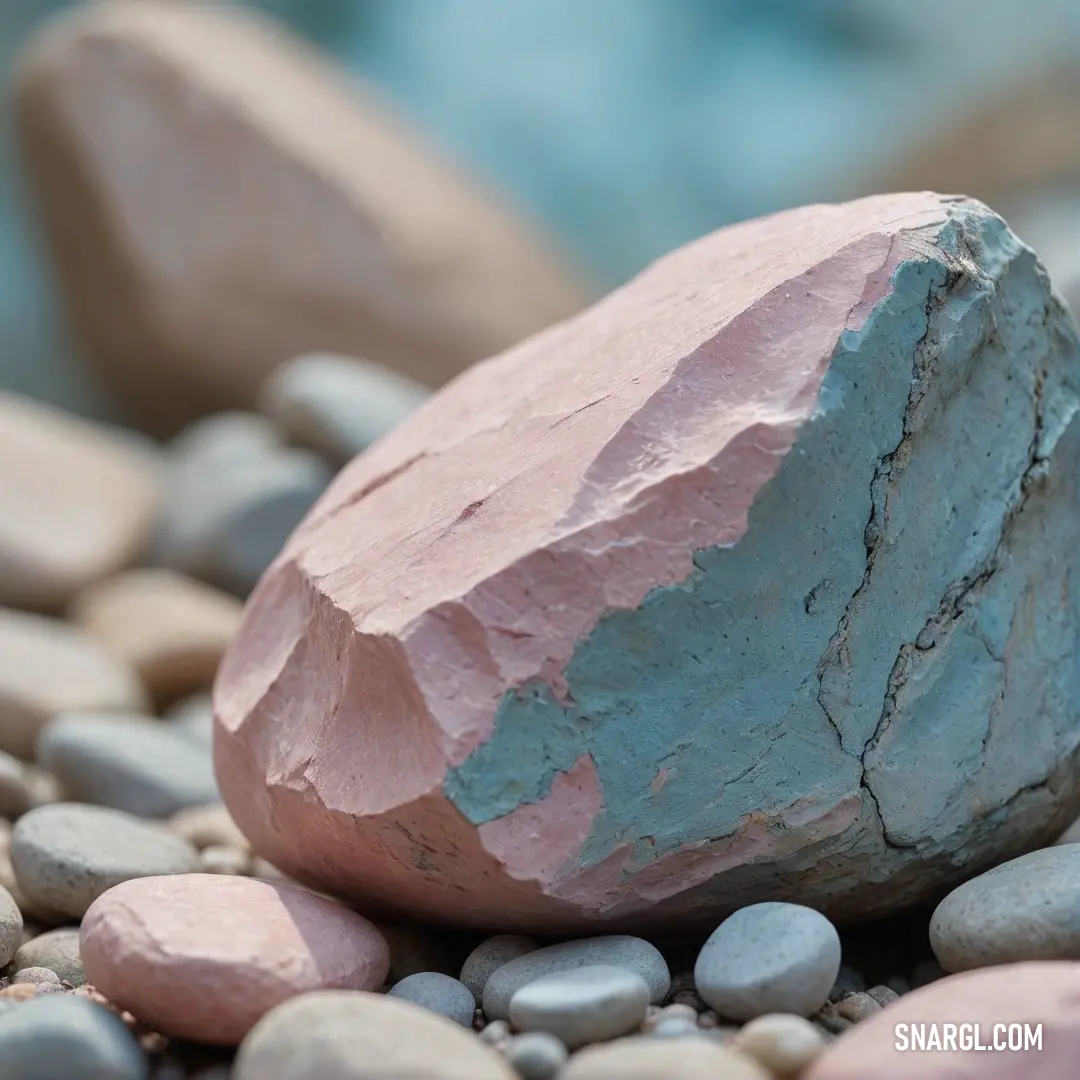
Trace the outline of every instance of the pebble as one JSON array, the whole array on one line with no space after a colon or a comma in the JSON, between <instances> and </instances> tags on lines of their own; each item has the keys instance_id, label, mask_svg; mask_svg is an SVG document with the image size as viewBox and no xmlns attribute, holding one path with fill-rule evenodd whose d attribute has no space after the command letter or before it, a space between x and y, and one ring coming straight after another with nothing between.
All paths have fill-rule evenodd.
<instances>
[{"instance_id":1,"label":"pebble","mask_svg":"<svg viewBox=\"0 0 1080 1080\"><path fill-rule=\"evenodd\" d=\"M665 1039L675 1038L698 1037L703 1034L703 1030L699 1026L696 1021L683 1016L669 1016L661 1018L651 1029L649 1033L651 1037Z\"/></svg>"},{"instance_id":2,"label":"pebble","mask_svg":"<svg viewBox=\"0 0 1080 1080\"><path fill-rule=\"evenodd\" d=\"M930 924L930 941L938 962L948 973L1010 962L1080 958L1080 845L1071 844L1034 851L1002 864L963 883L946 896L934 911Z\"/></svg>"},{"instance_id":3,"label":"pebble","mask_svg":"<svg viewBox=\"0 0 1080 1080\"><path fill-rule=\"evenodd\" d=\"M496 1047L507 1042L511 1037L511 1029L509 1023L504 1020L494 1020L484 1026L478 1035L479 1039L487 1045Z\"/></svg>"},{"instance_id":4,"label":"pebble","mask_svg":"<svg viewBox=\"0 0 1080 1080\"><path fill-rule=\"evenodd\" d=\"M554 972L531 981L516 991L511 998L509 1010L511 1023L520 1031L545 1031L558 1037L569 1049L573 1050L590 1043L605 1041L626 1034L639 1026L644 1020L650 997L650 987L640 975L621 967L597 965L571 970Z\"/></svg>"},{"instance_id":5,"label":"pebble","mask_svg":"<svg viewBox=\"0 0 1080 1080\"><path fill-rule=\"evenodd\" d=\"M722 1016L745 1022L763 1014L781 1012L809 1016L827 1001L839 973L841 949L839 937L831 922L812 908L786 903L766 902L745 907L725 920L704 944L695 966L695 982L702 999Z\"/></svg>"},{"instance_id":6,"label":"pebble","mask_svg":"<svg viewBox=\"0 0 1080 1080\"><path fill-rule=\"evenodd\" d=\"M506 963L540 949L539 942L528 936L512 934L499 934L488 938L472 950L461 968L460 979L473 993L478 1001L482 1001L486 984L492 973Z\"/></svg>"},{"instance_id":7,"label":"pebble","mask_svg":"<svg viewBox=\"0 0 1080 1080\"><path fill-rule=\"evenodd\" d=\"M21 891L37 904L76 919L82 917L90 905L109 888L134 878L191 872L197 865L197 853L185 840L156 825L117 810L74 803L59 803L34 809L16 823L12 838L11 859Z\"/></svg>"},{"instance_id":8,"label":"pebble","mask_svg":"<svg viewBox=\"0 0 1080 1080\"><path fill-rule=\"evenodd\" d=\"M0 1061L4 1080L149 1080L149 1064L134 1038L121 1021L108 1010L72 995L53 994L34 998L0 1015Z\"/></svg>"},{"instance_id":9,"label":"pebble","mask_svg":"<svg viewBox=\"0 0 1080 1080\"><path fill-rule=\"evenodd\" d=\"M663 1040L635 1037L586 1048L573 1055L559 1076L559 1080L679 1080L771 1080L769 1074L754 1060L714 1041L703 1039L681 1039Z\"/></svg>"},{"instance_id":10,"label":"pebble","mask_svg":"<svg viewBox=\"0 0 1080 1080\"><path fill-rule=\"evenodd\" d=\"M732 1041L733 1047L757 1061L778 1080L792 1080L802 1074L825 1049L825 1039L815 1026L803 1017L791 1014L767 1014L752 1020L742 1027Z\"/></svg>"},{"instance_id":11,"label":"pebble","mask_svg":"<svg viewBox=\"0 0 1080 1080\"><path fill-rule=\"evenodd\" d=\"M24 923L20 910L7 888L0 887L0 968L4 967L12 960L22 941Z\"/></svg>"},{"instance_id":12,"label":"pebble","mask_svg":"<svg viewBox=\"0 0 1080 1080\"><path fill-rule=\"evenodd\" d=\"M344 1080L518 1080L503 1058L459 1025L398 998L375 994L337 991L306 994L285 1002L268 1013L242 1042L234 1068L234 1080L310 1080L313 1076Z\"/></svg>"},{"instance_id":13,"label":"pebble","mask_svg":"<svg viewBox=\"0 0 1080 1080\"><path fill-rule=\"evenodd\" d=\"M80 629L57 619L0 608L0 748L22 759L31 759L39 732L54 715L65 710L141 710L149 704L146 694L134 672Z\"/></svg>"},{"instance_id":14,"label":"pebble","mask_svg":"<svg viewBox=\"0 0 1080 1080\"><path fill-rule=\"evenodd\" d=\"M849 995L835 1005L835 1013L846 1020L857 1023L882 1010L882 1004L869 993L861 992ZM896 999L895 993L892 999Z\"/></svg>"},{"instance_id":15,"label":"pebble","mask_svg":"<svg viewBox=\"0 0 1080 1080\"><path fill-rule=\"evenodd\" d=\"M241 622L243 604L233 596L208 585L161 568L141 568L103 581L80 593L70 613L73 620L137 673L158 707L163 707L211 686L220 660Z\"/></svg>"},{"instance_id":16,"label":"pebble","mask_svg":"<svg viewBox=\"0 0 1080 1080\"><path fill-rule=\"evenodd\" d=\"M899 998L902 994L891 986L887 985L881 985L870 988L866 993L869 997L883 1007L888 1005ZM910 991L910 986L908 988L905 993Z\"/></svg>"},{"instance_id":17,"label":"pebble","mask_svg":"<svg viewBox=\"0 0 1080 1080\"><path fill-rule=\"evenodd\" d=\"M321 457L309 451L284 448L278 443L271 425L260 417L244 417L238 425L236 414L224 413L198 421L172 443L166 479L165 509L156 545L156 560L165 566L242 596L248 595L289 536L332 479L333 471ZM254 437L261 424L269 430Z\"/></svg>"},{"instance_id":18,"label":"pebble","mask_svg":"<svg viewBox=\"0 0 1080 1080\"><path fill-rule=\"evenodd\" d=\"M505 1019L509 1017L510 1000L521 987L549 974L597 965L619 967L639 974L650 988L650 1001L657 1003L664 999L670 986L670 973L662 955L653 945L641 938L625 935L607 935L569 941L545 947L505 963L489 977L483 993L483 1010L490 1019Z\"/></svg>"},{"instance_id":19,"label":"pebble","mask_svg":"<svg viewBox=\"0 0 1080 1080\"><path fill-rule=\"evenodd\" d=\"M34 794L28 778L26 764L4 751L0 751L0 817L13 820L30 809L34 802Z\"/></svg>"},{"instance_id":20,"label":"pebble","mask_svg":"<svg viewBox=\"0 0 1080 1080\"><path fill-rule=\"evenodd\" d=\"M552 1080L569 1058L567 1047L555 1036L546 1032L529 1032L511 1037L503 1052L507 1061L523 1080Z\"/></svg>"},{"instance_id":21,"label":"pebble","mask_svg":"<svg viewBox=\"0 0 1080 1080\"><path fill-rule=\"evenodd\" d=\"M198 849L222 846L250 851L250 845L223 803L217 802L210 804L190 807L180 810L169 819L168 824L171 829Z\"/></svg>"},{"instance_id":22,"label":"pebble","mask_svg":"<svg viewBox=\"0 0 1080 1080\"><path fill-rule=\"evenodd\" d=\"M50 969L45 967L28 967L17 971L11 978L11 985L25 984L38 985L53 985L60 987L61 981L58 975Z\"/></svg>"},{"instance_id":23,"label":"pebble","mask_svg":"<svg viewBox=\"0 0 1080 1080\"><path fill-rule=\"evenodd\" d=\"M56 775L69 798L152 818L169 816L188 806L220 802L210 751L176 734L158 720L136 715L99 715L87 713L67 713L56 717L46 726L38 742L38 760Z\"/></svg>"},{"instance_id":24,"label":"pebble","mask_svg":"<svg viewBox=\"0 0 1080 1080\"><path fill-rule=\"evenodd\" d=\"M240 875L248 874L252 866L251 854L244 849L219 845L212 845L203 849L199 854L199 870L204 873L213 874Z\"/></svg>"},{"instance_id":25,"label":"pebble","mask_svg":"<svg viewBox=\"0 0 1080 1080\"><path fill-rule=\"evenodd\" d=\"M395 427L431 395L428 388L404 375L371 361L331 354L306 354L279 366L264 383L258 396L258 406L288 441L314 450L338 465L343 465Z\"/></svg>"},{"instance_id":26,"label":"pebble","mask_svg":"<svg viewBox=\"0 0 1080 1080\"><path fill-rule=\"evenodd\" d=\"M80 951L80 935L78 927L62 927L44 932L21 945L12 959L11 966L16 971L33 967L44 967L54 971L61 980L77 987L83 986L86 979Z\"/></svg>"},{"instance_id":27,"label":"pebble","mask_svg":"<svg viewBox=\"0 0 1080 1080\"><path fill-rule=\"evenodd\" d=\"M132 438L12 394L0 393L0 605L60 611L78 590L133 562L150 536L159 500L159 478L154 456Z\"/></svg>"},{"instance_id":28,"label":"pebble","mask_svg":"<svg viewBox=\"0 0 1080 1080\"><path fill-rule=\"evenodd\" d=\"M163 712L163 718L168 729L199 745L212 749L214 720L211 694L197 694L184 699Z\"/></svg>"},{"instance_id":29,"label":"pebble","mask_svg":"<svg viewBox=\"0 0 1080 1080\"><path fill-rule=\"evenodd\" d=\"M230 876L191 874L127 881L100 897L84 916L81 933L82 956L88 979L110 1000L167 1036L229 1046L236 1045L263 1015L288 997L322 989L374 990L384 982L389 962L388 945L373 925L349 909L299 887Z\"/></svg>"},{"instance_id":30,"label":"pebble","mask_svg":"<svg viewBox=\"0 0 1080 1080\"><path fill-rule=\"evenodd\" d=\"M800 1080L988 1080L1062 1080L1076 1076L1076 1061L1080 1054L1080 962L1041 962L1005 965L967 972L937 981L908 994L831 1042ZM943 1023L978 1025L979 1041L985 1045L993 1044L995 1024L1022 1025L1042 1025L1041 1051L1033 1048L1001 1052L981 1052L963 1048L964 1031L956 1031L956 1049L934 1048L926 1051L898 1052L897 1038L911 1035L913 1025L927 1037L944 1035ZM974 1027L965 1033L973 1037Z\"/></svg>"},{"instance_id":31,"label":"pebble","mask_svg":"<svg viewBox=\"0 0 1080 1080\"><path fill-rule=\"evenodd\" d=\"M463 1026L471 1029L476 1008L476 1000L471 990L460 981L446 974L431 971L412 974L396 983L389 992L390 996L398 997L452 1020Z\"/></svg>"}]
</instances>

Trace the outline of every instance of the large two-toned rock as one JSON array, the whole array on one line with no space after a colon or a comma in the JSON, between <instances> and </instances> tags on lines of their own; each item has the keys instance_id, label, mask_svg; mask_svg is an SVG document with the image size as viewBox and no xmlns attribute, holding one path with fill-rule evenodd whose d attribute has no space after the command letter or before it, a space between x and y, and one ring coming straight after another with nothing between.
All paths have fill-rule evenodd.
<instances>
[{"instance_id":1,"label":"large two-toned rock","mask_svg":"<svg viewBox=\"0 0 1080 1080\"><path fill-rule=\"evenodd\" d=\"M363 87L352 83L285 30L239 7L156 0L115 0L84 6L44 30L26 49L14 79L19 143L70 315L101 371L143 424L165 434L214 409L252 407L259 386L276 365L305 351L328 350L364 356L436 386L469 365L580 309L586 301L574 274L538 230L432 147Z\"/></svg>"},{"instance_id":2,"label":"large two-toned rock","mask_svg":"<svg viewBox=\"0 0 1080 1080\"><path fill-rule=\"evenodd\" d=\"M843 920L884 912L933 893L979 865L1055 837L1080 806L1080 544L1080 343L1037 261L982 204L915 193L798 210L723 230L667 257L587 312L465 373L342 472L260 582L216 683L216 762L223 799L253 846L282 871L370 906L501 928L623 927L711 919L751 901L792 898Z\"/></svg>"}]
</instances>

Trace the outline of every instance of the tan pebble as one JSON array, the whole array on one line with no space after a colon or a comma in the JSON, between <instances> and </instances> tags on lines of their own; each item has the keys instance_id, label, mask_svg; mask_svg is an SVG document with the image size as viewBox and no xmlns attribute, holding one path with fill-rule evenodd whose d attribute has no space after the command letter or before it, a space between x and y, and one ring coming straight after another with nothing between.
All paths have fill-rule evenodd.
<instances>
[{"instance_id":1,"label":"tan pebble","mask_svg":"<svg viewBox=\"0 0 1080 1080\"><path fill-rule=\"evenodd\" d=\"M835 1014L853 1023L857 1023L881 1010L882 1006L880 1002L872 992L861 992L850 994L835 1005Z\"/></svg>"},{"instance_id":2,"label":"tan pebble","mask_svg":"<svg viewBox=\"0 0 1080 1080\"><path fill-rule=\"evenodd\" d=\"M698 1015L698 1023L701 1028L718 1028L720 1019L714 1011L710 1010L706 1010Z\"/></svg>"},{"instance_id":3,"label":"tan pebble","mask_svg":"<svg viewBox=\"0 0 1080 1080\"><path fill-rule=\"evenodd\" d=\"M901 995L900 991L891 986L885 985L881 985L869 988L865 993L880 1006L884 1007L899 999Z\"/></svg>"},{"instance_id":4,"label":"tan pebble","mask_svg":"<svg viewBox=\"0 0 1080 1080\"><path fill-rule=\"evenodd\" d=\"M659 1021L663 1011L663 1007L658 1005L648 1005L645 1016L642 1022L641 1028L642 1032L647 1033L653 1030Z\"/></svg>"},{"instance_id":5,"label":"tan pebble","mask_svg":"<svg viewBox=\"0 0 1080 1080\"><path fill-rule=\"evenodd\" d=\"M170 828L200 850L213 846L225 846L250 851L250 845L224 805L219 802L206 805L186 808L173 815L168 822Z\"/></svg>"},{"instance_id":6,"label":"tan pebble","mask_svg":"<svg viewBox=\"0 0 1080 1080\"><path fill-rule=\"evenodd\" d=\"M251 860L250 854L242 849L219 845L213 845L203 849L200 853L199 858L200 870L204 873L214 874L241 875L247 874L250 870Z\"/></svg>"},{"instance_id":7,"label":"tan pebble","mask_svg":"<svg viewBox=\"0 0 1080 1080\"><path fill-rule=\"evenodd\" d=\"M0 748L23 759L31 758L38 735L52 716L65 711L95 710L108 711L140 710L149 704L144 691L134 672L80 629L60 620L0 608Z\"/></svg>"},{"instance_id":8,"label":"tan pebble","mask_svg":"<svg viewBox=\"0 0 1080 1080\"><path fill-rule=\"evenodd\" d=\"M149 568L133 570L99 583L81 592L72 607L71 618L140 676L159 709L197 692L207 690L212 684L220 659L239 625L244 605L237 599L210 586L165 569Z\"/></svg>"},{"instance_id":9,"label":"tan pebble","mask_svg":"<svg viewBox=\"0 0 1080 1080\"><path fill-rule=\"evenodd\" d=\"M810 1017L812 1021L831 1033L838 1034L843 1032L852 1027L854 1022L846 1017L840 1015L837 1011L837 1004L828 1003Z\"/></svg>"},{"instance_id":10,"label":"tan pebble","mask_svg":"<svg viewBox=\"0 0 1080 1080\"><path fill-rule=\"evenodd\" d=\"M30 983L21 983L12 985L0 990L0 997L7 999L18 1001L25 1001L30 1000L37 996L38 988L36 984Z\"/></svg>"},{"instance_id":11,"label":"tan pebble","mask_svg":"<svg viewBox=\"0 0 1080 1080\"><path fill-rule=\"evenodd\" d=\"M148 449L103 427L14 395L0 392L0 604L52 611L61 610L78 590L131 564L148 542L159 503L159 482L156 462Z\"/></svg>"},{"instance_id":12,"label":"tan pebble","mask_svg":"<svg viewBox=\"0 0 1080 1080\"><path fill-rule=\"evenodd\" d=\"M559 1080L679 1080L771 1080L768 1073L754 1060L711 1040L701 1039L656 1040L642 1037L632 1037L606 1044L587 1048L573 1055L559 1076Z\"/></svg>"},{"instance_id":13,"label":"tan pebble","mask_svg":"<svg viewBox=\"0 0 1080 1080\"><path fill-rule=\"evenodd\" d=\"M779 1080L789 1080L800 1075L824 1049L825 1041L820 1031L804 1018L791 1014L769 1014L750 1021L739 1030L732 1040L732 1045L745 1054L755 1059Z\"/></svg>"},{"instance_id":14,"label":"tan pebble","mask_svg":"<svg viewBox=\"0 0 1080 1080\"><path fill-rule=\"evenodd\" d=\"M234 1065L234 1080L304 1080L308 1077L371 1080L517 1080L507 1061L462 1026L399 998L352 991L307 993L282 1003L263 1018L242 1043Z\"/></svg>"},{"instance_id":15,"label":"tan pebble","mask_svg":"<svg viewBox=\"0 0 1080 1080\"><path fill-rule=\"evenodd\" d=\"M10 835L10 819L16 819L33 806L33 797L27 775L29 767L11 754L0 751L0 813L8 823L8 835Z\"/></svg>"}]
</instances>

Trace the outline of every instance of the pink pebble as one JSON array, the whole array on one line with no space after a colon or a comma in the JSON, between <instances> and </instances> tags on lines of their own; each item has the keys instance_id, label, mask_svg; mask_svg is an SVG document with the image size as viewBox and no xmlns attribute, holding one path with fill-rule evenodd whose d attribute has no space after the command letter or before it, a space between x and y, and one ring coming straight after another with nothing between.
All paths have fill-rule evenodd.
<instances>
[{"instance_id":1,"label":"pink pebble","mask_svg":"<svg viewBox=\"0 0 1080 1080\"><path fill-rule=\"evenodd\" d=\"M1080 962L1028 962L990 967L943 978L902 997L843 1034L826 1049L804 1075L801 1080L1051 1080L1072 1080L1080 1074Z\"/></svg>"},{"instance_id":2,"label":"pink pebble","mask_svg":"<svg viewBox=\"0 0 1080 1080\"><path fill-rule=\"evenodd\" d=\"M93 903L82 922L80 945L88 981L112 1001L165 1035L223 1045L236 1045L265 1013L285 1000L308 991L330 989L374 990L384 982L390 965L387 941L370 922L335 902L290 885L229 876L190 874L129 880L109 890Z\"/></svg>"}]
</instances>

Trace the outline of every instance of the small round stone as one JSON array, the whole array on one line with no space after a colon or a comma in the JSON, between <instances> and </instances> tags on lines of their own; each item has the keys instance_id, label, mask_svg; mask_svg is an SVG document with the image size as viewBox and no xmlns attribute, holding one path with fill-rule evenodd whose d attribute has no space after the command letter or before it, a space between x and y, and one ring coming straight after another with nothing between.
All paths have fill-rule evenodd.
<instances>
[{"instance_id":1,"label":"small round stone","mask_svg":"<svg viewBox=\"0 0 1080 1080\"><path fill-rule=\"evenodd\" d=\"M63 927L42 933L19 947L11 962L12 968L17 971L27 968L44 967L54 971L61 980L75 987L81 987L86 981L85 973L81 959L78 928Z\"/></svg>"},{"instance_id":2,"label":"small round stone","mask_svg":"<svg viewBox=\"0 0 1080 1080\"><path fill-rule=\"evenodd\" d=\"M568 1049L556 1036L546 1032L528 1032L511 1038L505 1048L504 1055L507 1061L516 1071L523 1080L552 1080L568 1059Z\"/></svg>"},{"instance_id":3,"label":"small round stone","mask_svg":"<svg viewBox=\"0 0 1080 1080\"><path fill-rule=\"evenodd\" d=\"M656 1004L664 999L670 986L670 973L662 955L653 945L641 938L625 935L608 935L564 942L537 950L503 964L488 979L483 996L483 1010L490 1019L505 1019L509 1017L510 1000L520 988L542 977L553 973L600 965L623 968L641 976L650 988L650 1000Z\"/></svg>"},{"instance_id":4,"label":"small round stone","mask_svg":"<svg viewBox=\"0 0 1080 1080\"><path fill-rule=\"evenodd\" d=\"M507 1042L511 1036L510 1025L504 1020L494 1020L484 1026L478 1035L479 1039L487 1045L496 1047Z\"/></svg>"},{"instance_id":5,"label":"small round stone","mask_svg":"<svg viewBox=\"0 0 1080 1080\"><path fill-rule=\"evenodd\" d=\"M662 1016L652 1028L650 1032L651 1037L663 1039L694 1037L700 1037L702 1029L698 1025L695 1019L691 1019L683 1015L674 1015L672 1016Z\"/></svg>"},{"instance_id":6,"label":"small round stone","mask_svg":"<svg viewBox=\"0 0 1080 1080\"><path fill-rule=\"evenodd\" d=\"M403 1000L385 995L341 991L306 994L282 1003L266 1015L243 1041L236 1059L233 1080L310 1080L314 1077L357 1080L517 1080L509 1065L493 1050L457 1024Z\"/></svg>"},{"instance_id":7,"label":"small round stone","mask_svg":"<svg viewBox=\"0 0 1080 1080\"><path fill-rule=\"evenodd\" d=\"M216 802L211 804L188 807L179 811L169 819L168 824L171 829L201 851L207 847L222 846L250 851L250 845L222 802Z\"/></svg>"},{"instance_id":8,"label":"small round stone","mask_svg":"<svg viewBox=\"0 0 1080 1080\"><path fill-rule=\"evenodd\" d=\"M461 968L460 979L472 992L478 1001L482 1001L485 987L489 978L497 969L510 961L538 950L540 946L536 940L528 936L511 934L500 934L488 938L480 944L471 952Z\"/></svg>"},{"instance_id":9,"label":"small round stone","mask_svg":"<svg viewBox=\"0 0 1080 1080\"><path fill-rule=\"evenodd\" d=\"M210 752L158 720L135 714L72 713L58 715L47 724L37 743L38 762L55 774L69 798L126 811L141 817L166 817L185 807L220 801Z\"/></svg>"},{"instance_id":10,"label":"small round stone","mask_svg":"<svg viewBox=\"0 0 1080 1080\"><path fill-rule=\"evenodd\" d=\"M463 1026L471 1029L476 1006L476 1001L471 991L460 981L450 976L436 972L421 972L405 977L391 988L389 994L420 1006L430 1011L448 1018Z\"/></svg>"},{"instance_id":11,"label":"small round stone","mask_svg":"<svg viewBox=\"0 0 1080 1080\"><path fill-rule=\"evenodd\" d=\"M819 1055L825 1048L825 1039L819 1030L805 1018L791 1014L767 1014L754 1019L742 1027L731 1042L735 1048L757 1061L779 1080L786 1080L799 1076Z\"/></svg>"},{"instance_id":12,"label":"small round stone","mask_svg":"<svg viewBox=\"0 0 1080 1080\"><path fill-rule=\"evenodd\" d=\"M237 848L218 845L214 845L204 848L199 854L199 870L204 873L213 874L240 875L247 874L251 868L251 856L247 851Z\"/></svg>"},{"instance_id":13,"label":"small round stone","mask_svg":"<svg viewBox=\"0 0 1080 1080\"><path fill-rule=\"evenodd\" d=\"M17 971L11 979L11 985L21 984L42 985L50 984L60 987L61 981L58 975L49 968L41 967L29 967Z\"/></svg>"},{"instance_id":14,"label":"small round stone","mask_svg":"<svg viewBox=\"0 0 1080 1080\"><path fill-rule=\"evenodd\" d=\"M937 959L948 973L1020 961L1080 959L1080 843L1041 849L1004 863L966 882L949 893L936 909L930 922L930 941Z\"/></svg>"},{"instance_id":15,"label":"small round stone","mask_svg":"<svg viewBox=\"0 0 1080 1080\"><path fill-rule=\"evenodd\" d=\"M236 1045L263 1015L289 997L321 989L374 989L383 983L389 964L387 943L369 921L337 903L298 887L231 876L191 874L127 881L100 897L85 915L81 930L82 955L89 981L111 1001L166 1036L222 1045Z\"/></svg>"},{"instance_id":16,"label":"small round stone","mask_svg":"<svg viewBox=\"0 0 1080 1080\"><path fill-rule=\"evenodd\" d=\"M754 1060L709 1039L699 1038L656 1040L645 1037L634 1037L584 1049L573 1055L559 1076L559 1080L771 1080L769 1074Z\"/></svg>"},{"instance_id":17,"label":"small round stone","mask_svg":"<svg viewBox=\"0 0 1080 1080\"><path fill-rule=\"evenodd\" d=\"M13 831L11 859L21 891L34 903L76 919L81 917L95 900L113 886L134 878L191 872L198 867L197 853L187 842L163 828L120 811L74 803L59 803L37 808L20 818Z\"/></svg>"},{"instance_id":18,"label":"small round stone","mask_svg":"<svg viewBox=\"0 0 1080 1080\"><path fill-rule=\"evenodd\" d=\"M6 888L0 887L0 967L4 967L11 961L22 941L23 933L23 917L14 899Z\"/></svg>"},{"instance_id":19,"label":"small round stone","mask_svg":"<svg viewBox=\"0 0 1080 1080\"><path fill-rule=\"evenodd\" d=\"M108 1010L72 995L51 994L33 998L0 1015L0 1069L5 1080L54 1080L64 1077L81 1080L148 1080L149 1064L134 1038L121 1021Z\"/></svg>"},{"instance_id":20,"label":"small round stone","mask_svg":"<svg viewBox=\"0 0 1080 1080\"><path fill-rule=\"evenodd\" d=\"M781 1012L810 1016L826 1002L839 972L841 949L838 933L829 920L813 909L789 903L766 902L745 907L725 920L704 944L695 966L695 981L702 998L720 1015L743 1022L768 1013Z\"/></svg>"},{"instance_id":21,"label":"small round stone","mask_svg":"<svg viewBox=\"0 0 1080 1080\"><path fill-rule=\"evenodd\" d=\"M835 1005L835 1011L837 1015L853 1023L857 1023L882 1010L882 1004L870 993L859 992L847 996ZM894 1001L897 995L892 995ZM879 989L887 989L883 987Z\"/></svg>"},{"instance_id":22,"label":"small round stone","mask_svg":"<svg viewBox=\"0 0 1080 1080\"><path fill-rule=\"evenodd\" d=\"M590 1043L605 1041L623 1035L639 1026L644 1019L650 996L649 986L641 976L623 968L598 965L548 974L528 983L516 991L510 1002L510 1020L521 1031L545 1031L555 1035L571 1050Z\"/></svg>"}]
</instances>

